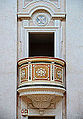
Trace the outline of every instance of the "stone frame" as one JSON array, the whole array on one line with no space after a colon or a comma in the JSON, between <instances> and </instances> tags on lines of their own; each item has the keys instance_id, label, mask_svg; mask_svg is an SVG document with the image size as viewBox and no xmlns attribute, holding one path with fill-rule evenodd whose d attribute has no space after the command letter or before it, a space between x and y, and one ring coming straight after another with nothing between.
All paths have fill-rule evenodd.
<instances>
[{"instance_id":1,"label":"stone frame","mask_svg":"<svg viewBox=\"0 0 83 119\"><path fill-rule=\"evenodd\" d=\"M43 27L39 26L29 26L29 20L23 20L21 24L21 34L20 32L21 36L20 42L21 40L22 44L22 54L20 58L20 59L23 58L29 57L29 36L29 32L49 32L47 33L52 32L54 33L54 57L59 58L61 58L60 51L62 40L63 42L62 33L63 29L61 25L61 21L59 20L54 20L55 24L55 26L41 26ZM26 45L27 43L28 45Z\"/></svg>"}]
</instances>

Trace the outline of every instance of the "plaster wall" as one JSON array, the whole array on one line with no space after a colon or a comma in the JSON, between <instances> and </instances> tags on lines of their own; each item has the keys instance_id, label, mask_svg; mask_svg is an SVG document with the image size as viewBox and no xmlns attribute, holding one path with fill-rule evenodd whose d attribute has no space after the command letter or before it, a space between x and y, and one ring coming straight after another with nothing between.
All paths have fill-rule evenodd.
<instances>
[{"instance_id":1,"label":"plaster wall","mask_svg":"<svg viewBox=\"0 0 83 119\"><path fill-rule=\"evenodd\" d=\"M16 67L17 61L17 18L17 14L16 16L17 10L17 1L15 0L0 0L0 109L1 107L0 114L0 119L16 119L16 77L17 73L16 71L17 65ZM67 118L70 119L83 119L83 75L83 61L82 63L83 57L83 51L82 53L83 47L83 23L83 0L67 0L66 3L67 10L66 37L66 51L67 71L66 75L67 93Z\"/></svg>"},{"instance_id":2,"label":"plaster wall","mask_svg":"<svg viewBox=\"0 0 83 119\"><path fill-rule=\"evenodd\" d=\"M67 13L66 26L66 56L67 70L66 75L67 97L67 119L83 119L83 0L66 0Z\"/></svg>"},{"instance_id":3,"label":"plaster wall","mask_svg":"<svg viewBox=\"0 0 83 119\"><path fill-rule=\"evenodd\" d=\"M17 71L16 73L17 67L17 0L0 0L0 119L16 119L16 89Z\"/></svg>"}]
</instances>

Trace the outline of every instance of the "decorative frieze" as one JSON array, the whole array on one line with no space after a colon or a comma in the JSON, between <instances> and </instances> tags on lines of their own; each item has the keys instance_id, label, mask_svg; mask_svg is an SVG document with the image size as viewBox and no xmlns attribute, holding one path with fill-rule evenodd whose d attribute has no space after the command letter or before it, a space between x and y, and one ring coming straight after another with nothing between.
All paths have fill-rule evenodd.
<instances>
[{"instance_id":1,"label":"decorative frieze","mask_svg":"<svg viewBox=\"0 0 83 119\"><path fill-rule=\"evenodd\" d=\"M52 96L48 95L28 95L27 98L32 101L33 108L43 109L48 108L56 108L55 105L55 96L53 94ZM53 102L53 100L54 100L54 101ZM29 102L28 101L28 103L29 103Z\"/></svg>"},{"instance_id":2,"label":"decorative frieze","mask_svg":"<svg viewBox=\"0 0 83 119\"><path fill-rule=\"evenodd\" d=\"M32 83L36 82L35 83L39 81L41 82L39 83L43 82L45 83L46 82L52 84L50 83L54 84L53 83L57 85L63 86L64 80L62 79L64 79L65 63L64 61L56 58L57 59L53 58L49 59L50 58L44 58L40 57L42 58L35 58L31 59L27 60L29 59L24 59L18 62L18 86L19 86L23 85L21 84L26 85L26 83L30 83L34 82ZM31 60L33 61L30 61ZM48 62L50 63L47 63Z\"/></svg>"}]
</instances>

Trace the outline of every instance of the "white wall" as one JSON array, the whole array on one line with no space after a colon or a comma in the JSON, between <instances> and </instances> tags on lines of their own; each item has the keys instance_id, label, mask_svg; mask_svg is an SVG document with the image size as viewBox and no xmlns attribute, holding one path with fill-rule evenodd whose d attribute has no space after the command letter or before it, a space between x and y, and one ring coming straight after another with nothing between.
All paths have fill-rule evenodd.
<instances>
[{"instance_id":1,"label":"white wall","mask_svg":"<svg viewBox=\"0 0 83 119\"><path fill-rule=\"evenodd\" d=\"M16 78L17 74L16 73L17 63L16 59L17 61L17 45L16 47L17 39L17 15L16 17L17 9L17 0L0 0L0 119L16 119Z\"/></svg>"},{"instance_id":2,"label":"white wall","mask_svg":"<svg viewBox=\"0 0 83 119\"><path fill-rule=\"evenodd\" d=\"M67 16L66 33L66 53L67 69L66 79L67 81L67 116L68 118L66 119L83 119L83 0L66 0L67 4L66 2L67 12Z\"/></svg>"},{"instance_id":3,"label":"white wall","mask_svg":"<svg viewBox=\"0 0 83 119\"><path fill-rule=\"evenodd\" d=\"M16 74L17 76L16 71L17 65L16 67L17 61L17 45L16 47L17 39L17 26L16 21L17 23L17 15L16 17L17 9L17 1L15 0L0 0L0 119L16 119ZM66 0L67 2L67 13L66 36L66 51L67 71L67 78L66 76L67 84L67 113L68 119L83 119L83 51L82 53L83 49L83 0Z\"/></svg>"}]
</instances>

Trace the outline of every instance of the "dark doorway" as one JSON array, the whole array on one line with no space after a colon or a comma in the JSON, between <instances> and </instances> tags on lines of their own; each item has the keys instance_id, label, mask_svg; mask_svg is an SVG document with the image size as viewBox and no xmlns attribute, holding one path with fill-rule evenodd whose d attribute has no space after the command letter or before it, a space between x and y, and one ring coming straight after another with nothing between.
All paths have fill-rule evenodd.
<instances>
[{"instance_id":1,"label":"dark doorway","mask_svg":"<svg viewBox=\"0 0 83 119\"><path fill-rule=\"evenodd\" d=\"M54 33L45 33L47 32L43 33L39 32L41 33L36 32L38 33L29 33L29 57L38 56L45 56L54 57Z\"/></svg>"},{"instance_id":2,"label":"dark doorway","mask_svg":"<svg viewBox=\"0 0 83 119\"><path fill-rule=\"evenodd\" d=\"M55 117L45 117L41 116L43 117L28 117L28 119L55 119Z\"/></svg>"}]
</instances>

